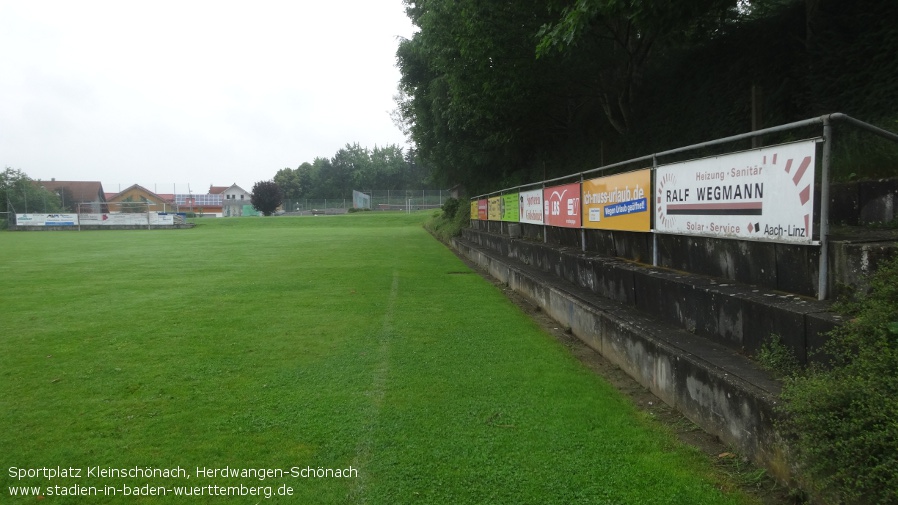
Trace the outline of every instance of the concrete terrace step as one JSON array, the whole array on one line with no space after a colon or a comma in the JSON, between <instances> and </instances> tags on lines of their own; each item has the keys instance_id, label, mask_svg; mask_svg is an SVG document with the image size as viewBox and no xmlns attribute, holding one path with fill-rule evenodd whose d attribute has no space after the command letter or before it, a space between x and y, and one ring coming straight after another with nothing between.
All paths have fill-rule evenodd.
<instances>
[{"instance_id":1,"label":"concrete terrace step","mask_svg":"<svg viewBox=\"0 0 898 505\"><path fill-rule=\"evenodd\" d=\"M831 311L831 303L769 289L641 264L634 262L526 240L518 240L483 231L468 229L463 234L464 239L477 247L548 273L575 286L586 289L593 295L612 300L742 353L752 355L773 335L779 336L801 362L807 362L825 341L825 335L839 323L840 318Z\"/></svg>"},{"instance_id":2,"label":"concrete terrace step","mask_svg":"<svg viewBox=\"0 0 898 505\"><path fill-rule=\"evenodd\" d=\"M485 241L493 241L493 248L469 239L467 232L464 237L454 239L451 244L461 254L530 300L592 348L614 363L661 399L681 412L706 431L716 435L783 479L789 478L789 467L773 426L776 415L774 409L780 389L779 382L740 352L721 342L694 333L662 316L676 312L655 304L654 313L643 309L650 304L676 303L680 313L687 313L698 305L697 299L717 296L722 300L734 298L740 287L716 284L708 279L688 291L692 277L638 266L621 260L593 258L592 273L572 274L585 271L587 260L581 253L558 250L552 252L541 247L535 256L508 253L517 247L510 243L504 251L495 237L479 237ZM789 312L786 308L802 307L794 317L802 320L821 308L815 303L802 304L790 297L774 301L760 292L741 297L760 307ZM652 290L666 290L668 296L648 296ZM762 318L762 308L745 318Z\"/></svg>"}]
</instances>

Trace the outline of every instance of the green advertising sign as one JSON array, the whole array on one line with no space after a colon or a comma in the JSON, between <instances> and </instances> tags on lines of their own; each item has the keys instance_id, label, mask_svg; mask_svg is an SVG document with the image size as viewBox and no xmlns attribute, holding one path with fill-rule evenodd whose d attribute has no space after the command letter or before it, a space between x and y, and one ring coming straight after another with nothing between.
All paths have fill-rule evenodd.
<instances>
[{"instance_id":1,"label":"green advertising sign","mask_svg":"<svg viewBox=\"0 0 898 505\"><path fill-rule=\"evenodd\" d=\"M515 193L511 194L506 194L502 196L502 212L501 219L502 221L517 222L519 221L519 210L520 206L519 197L519 193Z\"/></svg>"}]
</instances>

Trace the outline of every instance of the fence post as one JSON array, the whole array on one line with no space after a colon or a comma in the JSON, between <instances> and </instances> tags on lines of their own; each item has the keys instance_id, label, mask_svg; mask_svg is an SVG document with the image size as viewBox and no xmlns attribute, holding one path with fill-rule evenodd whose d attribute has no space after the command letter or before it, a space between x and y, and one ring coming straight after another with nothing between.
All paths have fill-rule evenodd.
<instances>
[{"instance_id":1,"label":"fence post","mask_svg":"<svg viewBox=\"0 0 898 505\"><path fill-rule=\"evenodd\" d=\"M542 194L540 200L542 204L543 222L543 233L544 243L548 243L547 237L547 233L548 225L546 224L546 220L547 216L545 214L545 182L543 182L541 186L542 186Z\"/></svg>"},{"instance_id":2,"label":"fence post","mask_svg":"<svg viewBox=\"0 0 898 505\"><path fill-rule=\"evenodd\" d=\"M833 130L830 116L823 116L823 134L824 138L821 174L820 231L820 251L818 269L818 300L826 300L828 292L828 251L829 201L830 183L829 176L831 159L832 135Z\"/></svg>"},{"instance_id":3,"label":"fence post","mask_svg":"<svg viewBox=\"0 0 898 505\"><path fill-rule=\"evenodd\" d=\"M578 209L578 214L580 215L581 245L581 250L585 253L587 249L586 244L586 230L584 226L583 216L582 187L584 181L584 177L582 171L580 174L579 189L580 187L580 198L578 198L580 209Z\"/></svg>"},{"instance_id":4,"label":"fence post","mask_svg":"<svg viewBox=\"0 0 898 505\"><path fill-rule=\"evenodd\" d=\"M657 267L658 265L659 258L658 249L658 236L655 226L655 212L651 212L650 217L652 221L651 224L653 254L653 261L652 266ZM650 205L654 205L655 193L657 190L656 169L657 171L657 158L654 154L652 157L651 186L651 192L649 200Z\"/></svg>"}]
</instances>

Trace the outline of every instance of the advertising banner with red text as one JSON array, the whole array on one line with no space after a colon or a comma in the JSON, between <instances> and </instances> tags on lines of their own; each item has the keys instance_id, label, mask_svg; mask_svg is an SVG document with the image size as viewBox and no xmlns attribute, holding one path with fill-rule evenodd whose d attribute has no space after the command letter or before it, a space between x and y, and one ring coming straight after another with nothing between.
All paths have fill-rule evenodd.
<instances>
[{"instance_id":1,"label":"advertising banner with red text","mask_svg":"<svg viewBox=\"0 0 898 505\"><path fill-rule=\"evenodd\" d=\"M543 215L543 189L536 189L538 190L523 191L519 193L519 221L522 223L537 224L544 224Z\"/></svg>"},{"instance_id":2,"label":"advertising banner with red text","mask_svg":"<svg viewBox=\"0 0 898 505\"><path fill-rule=\"evenodd\" d=\"M656 232L806 244L812 242L816 141L810 140L657 167L656 178Z\"/></svg>"},{"instance_id":3,"label":"advertising banner with red text","mask_svg":"<svg viewBox=\"0 0 898 505\"><path fill-rule=\"evenodd\" d=\"M543 190L544 213L545 224L552 226L574 228L579 228L581 225L580 183L574 183L565 185L549 187Z\"/></svg>"},{"instance_id":4,"label":"advertising banner with red text","mask_svg":"<svg viewBox=\"0 0 898 505\"><path fill-rule=\"evenodd\" d=\"M478 211L478 220L488 220L488 199L482 199L477 201Z\"/></svg>"}]
</instances>

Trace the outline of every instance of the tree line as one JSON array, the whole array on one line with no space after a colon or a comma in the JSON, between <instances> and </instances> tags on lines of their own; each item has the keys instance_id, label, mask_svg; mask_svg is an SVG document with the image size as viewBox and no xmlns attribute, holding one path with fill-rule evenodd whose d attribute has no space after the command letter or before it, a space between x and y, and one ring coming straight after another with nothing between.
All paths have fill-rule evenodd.
<instances>
[{"instance_id":1,"label":"tree line","mask_svg":"<svg viewBox=\"0 0 898 505\"><path fill-rule=\"evenodd\" d=\"M351 198L353 190L372 190L431 189L435 187L430 171L426 165L418 162L415 150L405 150L398 145L376 146L372 149L353 143L342 148L331 158L317 157L310 163L305 161L295 169L285 168L278 171L271 180L281 189L284 200L336 198Z\"/></svg>"},{"instance_id":2,"label":"tree line","mask_svg":"<svg viewBox=\"0 0 898 505\"><path fill-rule=\"evenodd\" d=\"M446 186L462 182L475 193L563 175L652 153L751 130L753 110L759 126L772 126L832 112L842 112L894 129L898 102L898 3L893 0L669 0L522 0L501 3L483 0L405 0L406 12L419 31L399 44L397 60L401 75L395 118L438 180Z\"/></svg>"}]
</instances>

